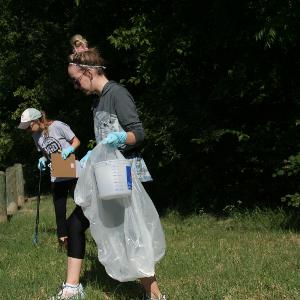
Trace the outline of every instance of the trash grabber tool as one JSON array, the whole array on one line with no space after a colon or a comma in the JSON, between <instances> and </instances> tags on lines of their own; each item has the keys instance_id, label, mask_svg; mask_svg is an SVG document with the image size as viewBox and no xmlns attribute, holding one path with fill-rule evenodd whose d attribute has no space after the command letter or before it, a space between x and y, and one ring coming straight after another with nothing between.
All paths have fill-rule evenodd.
<instances>
[{"instance_id":1,"label":"trash grabber tool","mask_svg":"<svg viewBox=\"0 0 300 300\"><path fill-rule=\"evenodd\" d=\"M39 172L39 176L38 193L37 199L36 212L35 228L33 242L36 246L38 243L38 234L39 216L40 199L41 185L42 171L40 168Z\"/></svg>"}]
</instances>

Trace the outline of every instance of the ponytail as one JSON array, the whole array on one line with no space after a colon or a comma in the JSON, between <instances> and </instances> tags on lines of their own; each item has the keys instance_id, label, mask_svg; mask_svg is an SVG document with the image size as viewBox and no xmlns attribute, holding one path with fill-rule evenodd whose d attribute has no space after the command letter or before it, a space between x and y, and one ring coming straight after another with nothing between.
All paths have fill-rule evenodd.
<instances>
[{"instance_id":1,"label":"ponytail","mask_svg":"<svg viewBox=\"0 0 300 300\"><path fill-rule=\"evenodd\" d=\"M43 111L41 111L42 116L39 120L40 122L44 124L44 128L42 134L45 136L43 137L48 137L49 135L49 126L51 122L51 120L48 120L45 112Z\"/></svg>"}]
</instances>

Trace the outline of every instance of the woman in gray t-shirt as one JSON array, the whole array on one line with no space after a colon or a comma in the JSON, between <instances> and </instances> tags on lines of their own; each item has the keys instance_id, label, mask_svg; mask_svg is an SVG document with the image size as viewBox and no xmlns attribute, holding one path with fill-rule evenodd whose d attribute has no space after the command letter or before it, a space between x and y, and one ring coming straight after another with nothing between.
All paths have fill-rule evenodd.
<instances>
[{"instance_id":1,"label":"woman in gray t-shirt","mask_svg":"<svg viewBox=\"0 0 300 300\"><path fill-rule=\"evenodd\" d=\"M144 139L144 132L142 123L139 119L135 103L132 96L126 88L108 79L104 72L103 60L96 49L94 48L71 55L68 69L68 73L74 84L74 87L80 90L87 95L96 94L99 99L93 107L95 135L96 143L108 144L116 149L120 150L125 158L132 159L137 158L134 153L138 152L137 147ZM84 298L84 293L83 288L80 282L80 273L85 253L85 239L84 232L90 225L80 206L77 206L68 220L69 235L67 276L66 281L62 286L57 296L51 299ZM155 273L151 276L140 278L146 294L146 299L153 300L166 300L166 296L161 293L156 278ZM149 181L152 179L144 164L140 164L135 170L141 181ZM89 160L90 150L80 161L83 166ZM120 248L121 252L126 250Z\"/></svg>"},{"instance_id":2,"label":"woman in gray t-shirt","mask_svg":"<svg viewBox=\"0 0 300 300\"><path fill-rule=\"evenodd\" d=\"M41 171L46 171L47 162L51 160L51 154L54 153L61 152L62 158L65 159L79 147L80 141L68 125L58 120L47 120L45 113L33 108L28 108L22 113L21 120L18 128L23 129L31 133L38 151L43 155L39 158L38 167ZM66 212L66 208L67 198L69 194L73 197L75 187L77 180L76 178L67 178L55 177L51 175L51 184L56 220L58 241L60 246L67 247L67 239L68 235L67 231Z\"/></svg>"}]
</instances>

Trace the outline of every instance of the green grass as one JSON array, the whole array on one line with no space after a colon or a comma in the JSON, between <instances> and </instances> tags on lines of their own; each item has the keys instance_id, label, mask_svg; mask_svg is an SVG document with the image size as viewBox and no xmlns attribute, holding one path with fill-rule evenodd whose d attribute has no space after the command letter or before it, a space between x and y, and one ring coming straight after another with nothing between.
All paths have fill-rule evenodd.
<instances>
[{"instance_id":1,"label":"green grass","mask_svg":"<svg viewBox=\"0 0 300 300\"><path fill-rule=\"evenodd\" d=\"M220 219L206 214L198 216L182 217L176 213L168 213L162 220L167 242L166 256L157 264L157 277L162 290L172 299L222 299L226 300L291 299L300 299L300 236L297 232L285 229L288 225L288 217L283 211L264 211L256 210L255 212L235 213L229 218ZM0 224L0 299L45 299L55 293L58 286L65 278L66 260L65 253L58 251L55 232L54 213L50 197L43 197L41 204L41 215L38 247L32 244L34 230L35 214L35 203L28 203L12 217L9 223ZM96 247L88 231L87 236L87 252L82 277L82 281L86 289L87 299L138 299L143 294L140 285L136 282L120 283L109 278L97 258ZM70 199L68 211L71 212L73 205Z\"/></svg>"}]
</instances>

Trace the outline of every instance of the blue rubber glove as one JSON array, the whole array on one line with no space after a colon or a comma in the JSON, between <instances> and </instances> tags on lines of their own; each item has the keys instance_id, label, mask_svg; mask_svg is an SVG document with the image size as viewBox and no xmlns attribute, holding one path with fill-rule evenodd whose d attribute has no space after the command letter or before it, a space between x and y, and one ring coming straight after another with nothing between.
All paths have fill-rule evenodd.
<instances>
[{"instance_id":1,"label":"blue rubber glove","mask_svg":"<svg viewBox=\"0 0 300 300\"><path fill-rule=\"evenodd\" d=\"M83 169L84 168L87 161L88 160L91 153L91 151L88 151L84 157L80 160L80 165Z\"/></svg>"},{"instance_id":2,"label":"blue rubber glove","mask_svg":"<svg viewBox=\"0 0 300 300\"><path fill-rule=\"evenodd\" d=\"M107 144L115 148L117 148L124 144L127 138L127 133L124 131L120 131L122 132L112 132L108 134L106 138L103 139L101 143L103 144Z\"/></svg>"},{"instance_id":3,"label":"blue rubber glove","mask_svg":"<svg viewBox=\"0 0 300 300\"><path fill-rule=\"evenodd\" d=\"M69 146L69 147L62 149L61 155L64 160L72 153L74 153L75 150L73 146Z\"/></svg>"},{"instance_id":4,"label":"blue rubber glove","mask_svg":"<svg viewBox=\"0 0 300 300\"><path fill-rule=\"evenodd\" d=\"M46 166L47 158L46 159L43 155L43 157L40 157L38 163L38 169L42 171L45 171L46 170Z\"/></svg>"}]
</instances>

